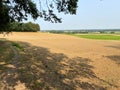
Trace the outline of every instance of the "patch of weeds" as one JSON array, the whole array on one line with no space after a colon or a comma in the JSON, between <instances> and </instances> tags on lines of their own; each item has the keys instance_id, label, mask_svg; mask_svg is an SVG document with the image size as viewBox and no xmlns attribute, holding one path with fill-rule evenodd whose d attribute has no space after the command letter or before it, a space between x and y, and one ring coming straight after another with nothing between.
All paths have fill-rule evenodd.
<instances>
[{"instance_id":1,"label":"patch of weeds","mask_svg":"<svg viewBox=\"0 0 120 90\"><path fill-rule=\"evenodd\" d=\"M32 82L34 78L34 76L30 71L29 73L29 69L23 68L19 69L18 72L22 75L20 77L21 81L28 83Z\"/></svg>"},{"instance_id":2,"label":"patch of weeds","mask_svg":"<svg viewBox=\"0 0 120 90\"><path fill-rule=\"evenodd\" d=\"M33 75L29 73L25 73L23 76L25 77L22 78L26 81L23 81L27 83L34 81L34 76Z\"/></svg>"},{"instance_id":3,"label":"patch of weeds","mask_svg":"<svg viewBox=\"0 0 120 90\"><path fill-rule=\"evenodd\" d=\"M24 49L20 44L13 42L12 41L12 46L13 46L23 51L24 51Z\"/></svg>"},{"instance_id":4,"label":"patch of weeds","mask_svg":"<svg viewBox=\"0 0 120 90\"><path fill-rule=\"evenodd\" d=\"M14 55L14 54L11 49L10 47L10 43L7 41L0 41L0 57L1 61L10 62Z\"/></svg>"},{"instance_id":5,"label":"patch of weeds","mask_svg":"<svg viewBox=\"0 0 120 90\"><path fill-rule=\"evenodd\" d=\"M1 54L4 50L4 48L2 47L0 47L0 52Z\"/></svg>"},{"instance_id":6,"label":"patch of weeds","mask_svg":"<svg viewBox=\"0 0 120 90\"><path fill-rule=\"evenodd\" d=\"M0 65L0 70L6 70L6 66L5 68L4 65Z\"/></svg>"},{"instance_id":7,"label":"patch of weeds","mask_svg":"<svg viewBox=\"0 0 120 90\"><path fill-rule=\"evenodd\" d=\"M21 73L26 73L27 70L25 68L21 68L17 70Z\"/></svg>"},{"instance_id":8,"label":"patch of weeds","mask_svg":"<svg viewBox=\"0 0 120 90\"><path fill-rule=\"evenodd\" d=\"M39 82L41 83L37 82L34 82L34 86L38 88L42 88L46 86L45 83L46 82Z\"/></svg>"},{"instance_id":9,"label":"patch of weeds","mask_svg":"<svg viewBox=\"0 0 120 90\"><path fill-rule=\"evenodd\" d=\"M3 40L0 38L0 53L4 52L6 50L7 46L7 42Z\"/></svg>"},{"instance_id":10,"label":"patch of weeds","mask_svg":"<svg viewBox=\"0 0 120 90\"><path fill-rule=\"evenodd\" d=\"M7 47L5 42L4 41L0 41L0 53L1 53L5 51Z\"/></svg>"}]
</instances>

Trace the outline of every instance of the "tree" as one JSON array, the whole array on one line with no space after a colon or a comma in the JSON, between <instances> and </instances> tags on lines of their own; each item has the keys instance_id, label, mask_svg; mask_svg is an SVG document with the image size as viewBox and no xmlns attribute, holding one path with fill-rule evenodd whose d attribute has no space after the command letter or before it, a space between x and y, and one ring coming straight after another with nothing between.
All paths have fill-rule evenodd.
<instances>
[{"instance_id":1,"label":"tree","mask_svg":"<svg viewBox=\"0 0 120 90\"><path fill-rule=\"evenodd\" d=\"M28 23L23 23L20 28L22 28L22 30L20 30L20 31L23 31L23 32L37 32L37 31L40 31L40 28L39 25L31 22L28 22ZM19 30L18 30L19 31Z\"/></svg>"},{"instance_id":2,"label":"tree","mask_svg":"<svg viewBox=\"0 0 120 90\"><path fill-rule=\"evenodd\" d=\"M38 9L35 3L31 0L0 0L0 30L4 29L7 25L9 23L17 21L20 22L23 20L27 20L28 18L28 16L30 16L34 19L37 19L38 17L42 18L46 21L49 21L53 23L61 22L61 18L58 18L54 11L56 11L56 10L60 13L62 12L66 14L76 14L77 4L78 0L37 0L39 1L39 5L40 9ZM43 4L44 3L46 4Z\"/></svg>"},{"instance_id":3,"label":"tree","mask_svg":"<svg viewBox=\"0 0 120 90\"><path fill-rule=\"evenodd\" d=\"M19 22L14 22L10 23L8 28L6 29L9 31L22 32L35 32L40 31L40 26L37 24L31 22L25 23L20 24Z\"/></svg>"}]
</instances>

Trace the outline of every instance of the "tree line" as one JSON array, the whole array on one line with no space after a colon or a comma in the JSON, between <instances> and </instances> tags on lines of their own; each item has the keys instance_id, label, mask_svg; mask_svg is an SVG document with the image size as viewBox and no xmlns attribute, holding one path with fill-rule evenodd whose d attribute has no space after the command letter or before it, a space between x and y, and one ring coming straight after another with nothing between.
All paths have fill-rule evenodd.
<instances>
[{"instance_id":1,"label":"tree line","mask_svg":"<svg viewBox=\"0 0 120 90\"><path fill-rule=\"evenodd\" d=\"M6 29L6 30L3 31L9 31L9 32L13 31L18 32L35 32L40 31L40 27L39 24L37 24L30 22L26 23L12 22L13 23L9 23L9 24Z\"/></svg>"}]
</instances>

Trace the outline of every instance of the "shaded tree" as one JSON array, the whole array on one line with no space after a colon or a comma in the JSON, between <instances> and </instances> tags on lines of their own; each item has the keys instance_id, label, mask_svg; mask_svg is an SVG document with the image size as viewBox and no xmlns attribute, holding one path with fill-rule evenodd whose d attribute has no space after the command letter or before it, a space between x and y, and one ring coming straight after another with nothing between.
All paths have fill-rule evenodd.
<instances>
[{"instance_id":1,"label":"shaded tree","mask_svg":"<svg viewBox=\"0 0 120 90\"><path fill-rule=\"evenodd\" d=\"M39 2L39 6L40 8L38 9L35 2L31 0L0 0L0 28L4 28L3 29L7 26L8 23L17 21L20 22L23 20L27 20L28 18L28 16L30 16L34 19L37 19L38 17L42 18L46 21L49 21L53 23L61 22L61 18L58 18L56 14L56 9L59 13L62 12L66 14L76 14L77 4L78 0L35 0ZM44 3L46 4L43 4Z\"/></svg>"}]
</instances>

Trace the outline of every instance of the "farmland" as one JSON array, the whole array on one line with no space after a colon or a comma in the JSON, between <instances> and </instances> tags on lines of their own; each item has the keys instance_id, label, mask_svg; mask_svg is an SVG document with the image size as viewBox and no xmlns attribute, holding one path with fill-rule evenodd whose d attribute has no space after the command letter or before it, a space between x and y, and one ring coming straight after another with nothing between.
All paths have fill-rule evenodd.
<instances>
[{"instance_id":1,"label":"farmland","mask_svg":"<svg viewBox=\"0 0 120 90\"><path fill-rule=\"evenodd\" d=\"M120 34L71 34L71 35L83 38L91 39L102 40L120 40Z\"/></svg>"},{"instance_id":2,"label":"farmland","mask_svg":"<svg viewBox=\"0 0 120 90\"><path fill-rule=\"evenodd\" d=\"M0 86L0 90L6 90L4 89L11 90L38 90L36 89L43 90L119 90L120 88L120 41L118 40L101 40L91 39L81 38L82 35L79 36L60 34L43 33L37 32L36 33L30 32L14 32L5 37L2 36L4 35L0 35Z\"/></svg>"}]
</instances>

